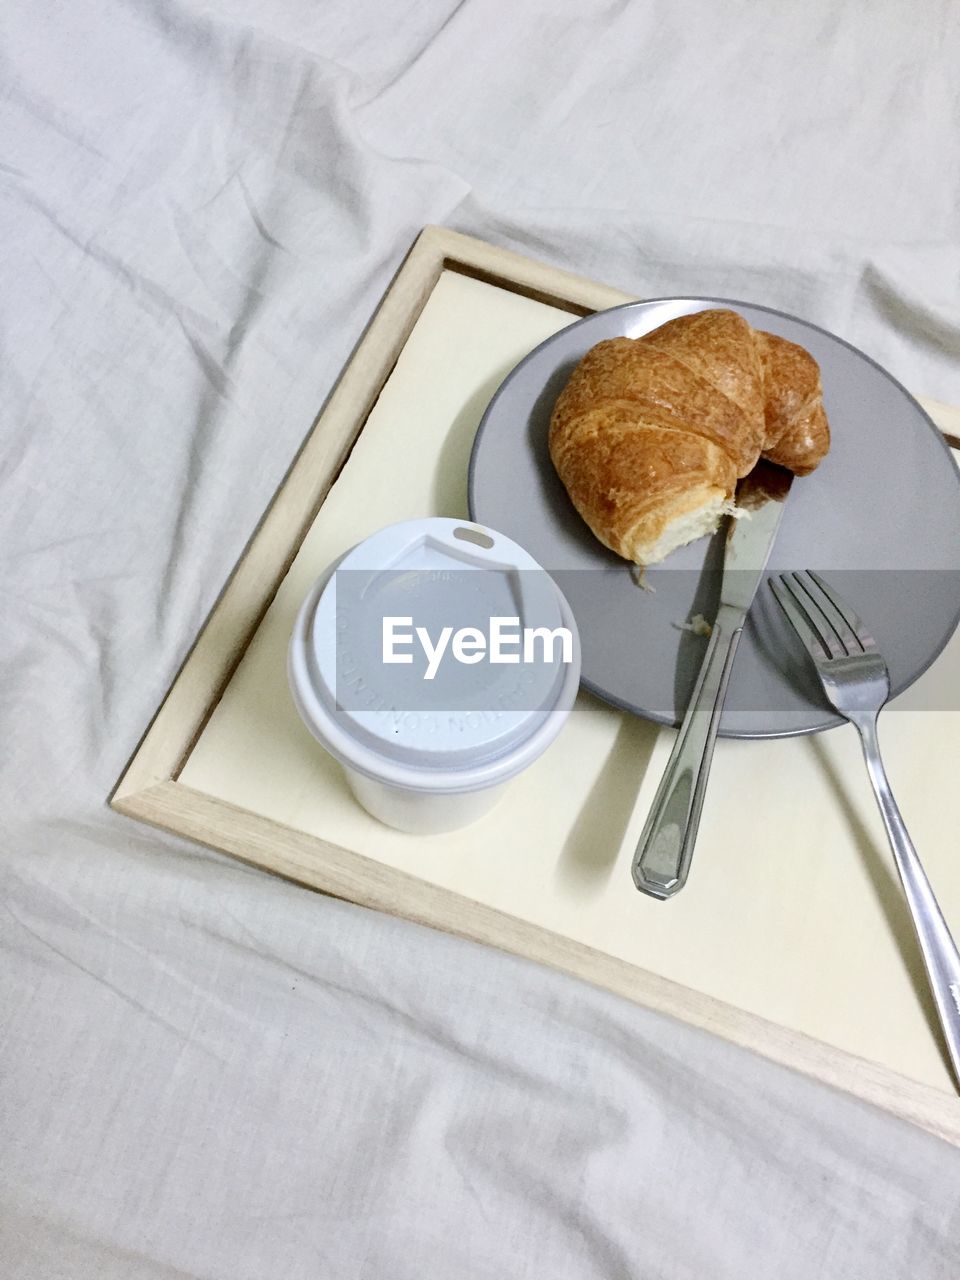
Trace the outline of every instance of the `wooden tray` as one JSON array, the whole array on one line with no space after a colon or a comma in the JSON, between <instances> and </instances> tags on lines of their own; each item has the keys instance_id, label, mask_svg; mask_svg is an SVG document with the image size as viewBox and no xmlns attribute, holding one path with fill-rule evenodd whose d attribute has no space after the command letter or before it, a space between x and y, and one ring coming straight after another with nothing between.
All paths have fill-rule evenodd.
<instances>
[{"instance_id":1,"label":"wooden tray","mask_svg":"<svg viewBox=\"0 0 960 1280\"><path fill-rule=\"evenodd\" d=\"M717 747L694 878L677 900L663 905L634 892L629 871L632 850L669 751L672 731L629 717L582 693L565 733L488 818L466 831L422 839L383 828L353 803L339 769L302 728L286 690L284 654L295 611L313 580L337 554L385 523L423 514L466 516L466 464L476 424L499 381L528 350L577 316L629 300L628 295L445 230L429 227L412 249L214 609L111 799L112 806L310 886L546 962L655 1009L664 1011L858 1095L960 1144L960 1102L951 1086L915 942L851 730L766 744L723 740ZM960 809L951 765L960 750L960 713L891 709L884 724L888 767L948 919L960 922L960 864L952 849ZM960 411L926 402L953 445L960 445ZM960 637L935 664L941 683L948 663L960 682Z\"/></svg>"}]
</instances>

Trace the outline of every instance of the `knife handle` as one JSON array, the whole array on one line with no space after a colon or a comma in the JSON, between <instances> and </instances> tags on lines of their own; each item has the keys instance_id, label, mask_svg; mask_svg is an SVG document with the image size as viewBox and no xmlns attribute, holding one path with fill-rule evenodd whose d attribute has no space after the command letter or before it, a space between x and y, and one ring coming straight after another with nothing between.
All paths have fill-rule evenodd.
<instances>
[{"instance_id":1,"label":"knife handle","mask_svg":"<svg viewBox=\"0 0 960 1280\"><path fill-rule=\"evenodd\" d=\"M632 866L634 883L638 889L662 901L675 895L686 883L693 852L714 746L729 678L744 623L743 612L722 605L714 624L703 662L671 755L636 848Z\"/></svg>"}]
</instances>

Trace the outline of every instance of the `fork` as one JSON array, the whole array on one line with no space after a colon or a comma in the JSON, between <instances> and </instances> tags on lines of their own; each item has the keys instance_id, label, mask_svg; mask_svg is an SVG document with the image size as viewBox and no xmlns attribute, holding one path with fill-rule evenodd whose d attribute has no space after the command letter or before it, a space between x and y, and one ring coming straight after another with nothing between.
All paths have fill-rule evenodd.
<instances>
[{"instance_id":1,"label":"fork","mask_svg":"<svg viewBox=\"0 0 960 1280\"><path fill-rule=\"evenodd\" d=\"M877 732L877 718L890 695L889 672L876 644L855 612L813 571L786 573L769 581L774 595L811 657L827 697L835 709L858 729L866 765L913 921L956 1081L960 1086L960 955L948 928L895 801L882 762Z\"/></svg>"}]
</instances>

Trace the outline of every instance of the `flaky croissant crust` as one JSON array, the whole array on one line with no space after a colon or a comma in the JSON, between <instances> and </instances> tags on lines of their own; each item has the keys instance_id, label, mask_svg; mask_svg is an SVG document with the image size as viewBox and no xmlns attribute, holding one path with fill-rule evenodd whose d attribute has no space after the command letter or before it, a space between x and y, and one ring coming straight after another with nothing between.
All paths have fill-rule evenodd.
<instances>
[{"instance_id":1,"label":"flaky croissant crust","mask_svg":"<svg viewBox=\"0 0 960 1280\"><path fill-rule=\"evenodd\" d=\"M552 413L549 444L552 461L578 511L601 541L626 558L650 564L671 540L669 525L681 541L709 529L732 504L737 480L753 469L760 455L802 476L813 470L829 450L829 428L823 407L819 367L802 346L754 328L733 310L713 309L675 319L639 339L617 338L598 343L577 364Z\"/></svg>"}]
</instances>

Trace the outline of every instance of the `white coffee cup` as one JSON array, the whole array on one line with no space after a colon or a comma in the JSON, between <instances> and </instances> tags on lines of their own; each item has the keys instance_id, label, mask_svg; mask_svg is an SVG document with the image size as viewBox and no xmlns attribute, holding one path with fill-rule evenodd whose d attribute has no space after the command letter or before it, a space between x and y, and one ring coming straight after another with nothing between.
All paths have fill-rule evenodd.
<instances>
[{"instance_id":1,"label":"white coffee cup","mask_svg":"<svg viewBox=\"0 0 960 1280\"><path fill-rule=\"evenodd\" d=\"M509 781L541 756L565 724L579 687L580 645L573 613L556 584L524 549L501 534L466 521L435 517L404 522L384 528L352 549L316 583L300 609L289 647L289 682L297 709L315 739L342 764L355 797L372 816L399 830L422 833L451 830L472 823L494 806ZM490 635L480 625L454 629L465 616L478 625L486 617ZM445 626L451 633L440 655Z\"/></svg>"}]
</instances>

